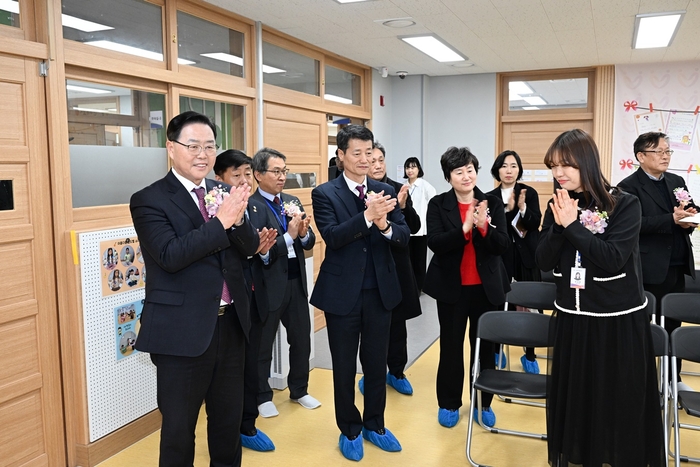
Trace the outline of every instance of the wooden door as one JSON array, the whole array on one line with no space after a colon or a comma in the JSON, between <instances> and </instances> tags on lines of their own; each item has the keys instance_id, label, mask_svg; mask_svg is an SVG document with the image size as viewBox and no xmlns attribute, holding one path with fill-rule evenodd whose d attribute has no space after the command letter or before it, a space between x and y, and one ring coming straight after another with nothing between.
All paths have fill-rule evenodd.
<instances>
[{"instance_id":1,"label":"wooden door","mask_svg":"<svg viewBox=\"0 0 700 467\"><path fill-rule=\"evenodd\" d=\"M556 137L563 132L577 127L592 135L593 122L589 119L585 120L575 120L503 123L502 128L502 138L501 151L510 149L515 151L520 155L524 170L531 170L533 179L542 181L527 181L524 176L523 183L531 186L537 190L543 215L546 208L546 204L552 195L554 186L550 172L543 162L547 150Z\"/></svg>"},{"instance_id":2,"label":"wooden door","mask_svg":"<svg viewBox=\"0 0 700 467\"><path fill-rule=\"evenodd\" d=\"M286 156L286 163L291 173L315 173L316 185L327 181L327 126L325 113L311 111L274 104L266 103L264 107L265 118L264 135L264 146L278 150ZM314 259L314 281L317 276L326 246L316 228L316 243L312 251ZM313 211L311 203L311 188L284 189L285 191L299 197L304 207L305 211L313 216ZM325 320L320 310L315 310L314 321L314 329L317 330L325 326ZM312 216L312 227L315 227Z\"/></svg>"},{"instance_id":3,"label":"wooden door","mask_svg":"<svg viewBox=\"0 0 700 467\"><path fill-rule=\"evenodd\" d=\"M3 201L0 205L0 466L63 466L66 462L61 390L54 261L46 111L43 80L39 75L39 64L37 60L0 54L0 113L3 122L0 134L0 179L3 189Z\"/></svg>"}]
</instances>

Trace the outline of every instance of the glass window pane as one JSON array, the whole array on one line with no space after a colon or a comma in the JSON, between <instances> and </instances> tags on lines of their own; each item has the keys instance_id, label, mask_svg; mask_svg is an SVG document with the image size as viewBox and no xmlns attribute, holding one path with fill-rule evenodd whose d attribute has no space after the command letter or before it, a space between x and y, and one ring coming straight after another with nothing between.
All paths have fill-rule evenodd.
<instances>
[{"instance_id":1,"label":"glass window pane","mask_svg":"<svg viewBox=\"0 0 700 467\"><path fill-rule=\"evenodd\" d=\"M324 99L347 104L360 105L361 85L360 76L328 65L325 65L325 88Z\"/></svg>"},{"instance_id":2,"label":"glass window pane","mask_svg":"<svg viewBox=\"0 0 700 467\"><path fill-rule=\"evenodd\" d=\"M5 25L20 28L20 17L19 0L0 0L0 25Z\"/></svg>"},{"instance_id":3,"label":"glass window pane","mask_svg":"<svg viewBox=\"0 0 700 467\"><path fill-rule=\"evenodd\" d=\"M263 41L263 82L288 89L318 96L320 95L319 76L320 65L318 60L311 58L285 49Z\"/></svg>"},{"instance_id":4,"label":"glass window pane","mask_svg":"<svg viewBox=\"0 0 700 467\"><path fill-rule=\"evenodd\" d=\"M289 172L286 177L284 188L285 190L289 189L302 188L312 188L316 187L316 172L306 172L302 173L296 172Z\"/></svg>"},{"instance_id":5,"label":"glass window pane","mask_svg":"<svg viewBox=\"0 0 700 467\"><path fill-rule=\"evenodd\" d=\"M142 0L62 0L62 18L64 38L84 43L96 47L117 51L163 62L162 8Z\"/></svg>"},{"instance_id":6,"label":"glass window pane","mask_svg":"<svg viewBox=\"0 0 700 467\"><path fill-rule=\"evenodd\" d=\"M216 141L221 151L229 149L237 149L245 152L245 107L238 105L196 98L184 96L180 96L180 112L184 112L190 110L207 115L214 123L217 129L217 136Z\"/></svg>"},{"instance_id":7,"label":"glass window pane","mask_svg":"<svg viewBox=\"0 0 700 467\"><path fill-rule=\"evenodd\" d=\"M165 146L165 95L96 83L66 80L68 102L68 119L73 208L128 203L131 194L163 176L168 170Z\"/></svg>"},{"instance_id":8,"label":"glass window pane","mask_svg":"<svg viewBox=\"0 0 700 467\"><path fill-rule=\"evenodd\" d=\"M588 78L542 80L536 81L509 81L509 110L533 110L556 109L586 108L588 104Z\"/></svg>"},{"instance_id":9,"label":"glass window pane","mask_svg":"<svg viewBox=\"0 0 700 467\"><path fill-rule=\"evenodd\" d=\"M183 65L188 65L240 77L244 77L244 34L182 12L177 12L178 41L178 64Z\"/></svg>"},{"instance_id":10,"label":"glass window pane","mask_svg":"<svg viewBox=\"0 0 700 467\"><path fill-rule=\"evenodd\" d=\"M0 210L14 210L14 203L13 180L0 180Z\"/></svg>"}]
</instances>

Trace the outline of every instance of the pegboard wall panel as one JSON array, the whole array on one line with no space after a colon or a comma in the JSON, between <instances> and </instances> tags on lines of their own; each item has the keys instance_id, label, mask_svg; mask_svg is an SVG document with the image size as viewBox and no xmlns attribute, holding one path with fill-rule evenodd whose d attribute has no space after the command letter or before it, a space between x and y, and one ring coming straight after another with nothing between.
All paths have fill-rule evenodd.
<instances>
[{"instance_id":1,"label":"pegboard wall panel","mask_svg":"<svg viewBox=\"0 0 700 467\"><path fill-rule=\"evenodd\" d=\"M115 328L115 309L125 304L143 301L145 294L144 289L131 290L103 298L101 289L102 257L99 243L106 240L137 236L133 227L84 233L79 235L79 243L82 289L88 405L90 443L118 429L157 408L156 395L156 370L147 353L136 353L125 358L117 359L117 346Z\"/></svg>"}]
</instances>

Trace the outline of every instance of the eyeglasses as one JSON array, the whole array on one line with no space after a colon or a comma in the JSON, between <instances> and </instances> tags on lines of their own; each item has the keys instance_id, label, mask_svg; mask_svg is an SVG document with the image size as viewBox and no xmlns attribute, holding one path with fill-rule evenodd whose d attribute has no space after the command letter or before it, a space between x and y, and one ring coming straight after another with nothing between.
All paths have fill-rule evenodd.
<instances>
[{"instance_id":1,"label":"eyeglasses","mask_svg":"<svg viewBox=\"0 0 700 467\"><path fill-rule=\"evenodd\" d=\"M276 169L274 170L265 170L265 172L272 174L273 174L273 176L277 178L283 175L283 176L287 177L285 176L289 173L289 169L284 169L282 170Z\"/></svg>"},{"instance_id":2,"label":"eyeglasses","mask_svg":"<svg viewBox=\"0 0 700 467\"><path fill-rule=\"evenodd\" d=\"M219 149L219 145L210 145L204 146L193 144L188 145L180 142L176 140L171 141L187 148L188 152L191 156L195 156L199 155L203 151L208 156L216 155L216 151Z\"/></svg>"},{"instance_id":3,"label":"eyeglasses","mask_svg":"<svg viewBox=\"0 0 700 467\"><path fill-rule=\"evenodd\" d=\"M669 149L665 150L660 150L656 149L658 150L649 150L643 151L641 152L648 153L653 153L657 156L661 156L665 154L669 156L673 155L674 151L674 150Z\"/></svg>"}]
</instances>

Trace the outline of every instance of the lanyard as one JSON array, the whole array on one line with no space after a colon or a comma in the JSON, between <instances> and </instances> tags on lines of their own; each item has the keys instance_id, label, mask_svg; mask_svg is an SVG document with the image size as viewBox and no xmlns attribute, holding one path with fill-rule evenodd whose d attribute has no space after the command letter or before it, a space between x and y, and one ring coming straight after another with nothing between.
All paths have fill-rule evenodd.
<instances>
[{"instance_id":1,"label":"lanyard","mask_svg":"<svg viewBox=\"0 0 700 467\"><path fill-rule=\"evenodd\" d=\"M581 256L579 251L578 250L576 251L575 266L576 268L580 268L581 266Z\"/></svg>"},{"instance_id":2,"label":"lanyard","mask_svg":"<svg viewBox=\"0 0 700 467\"><path fill-rule=\"evenodd\" d=\"M278 206L271 202L266 198L264 198L269 207L273 213L279 224L282 228L285 233L287 230L287 220L286 216L282 216L280 211L278 210ZM281 202L281 197L280 200Z\"/></svg>"}]
</instances>

